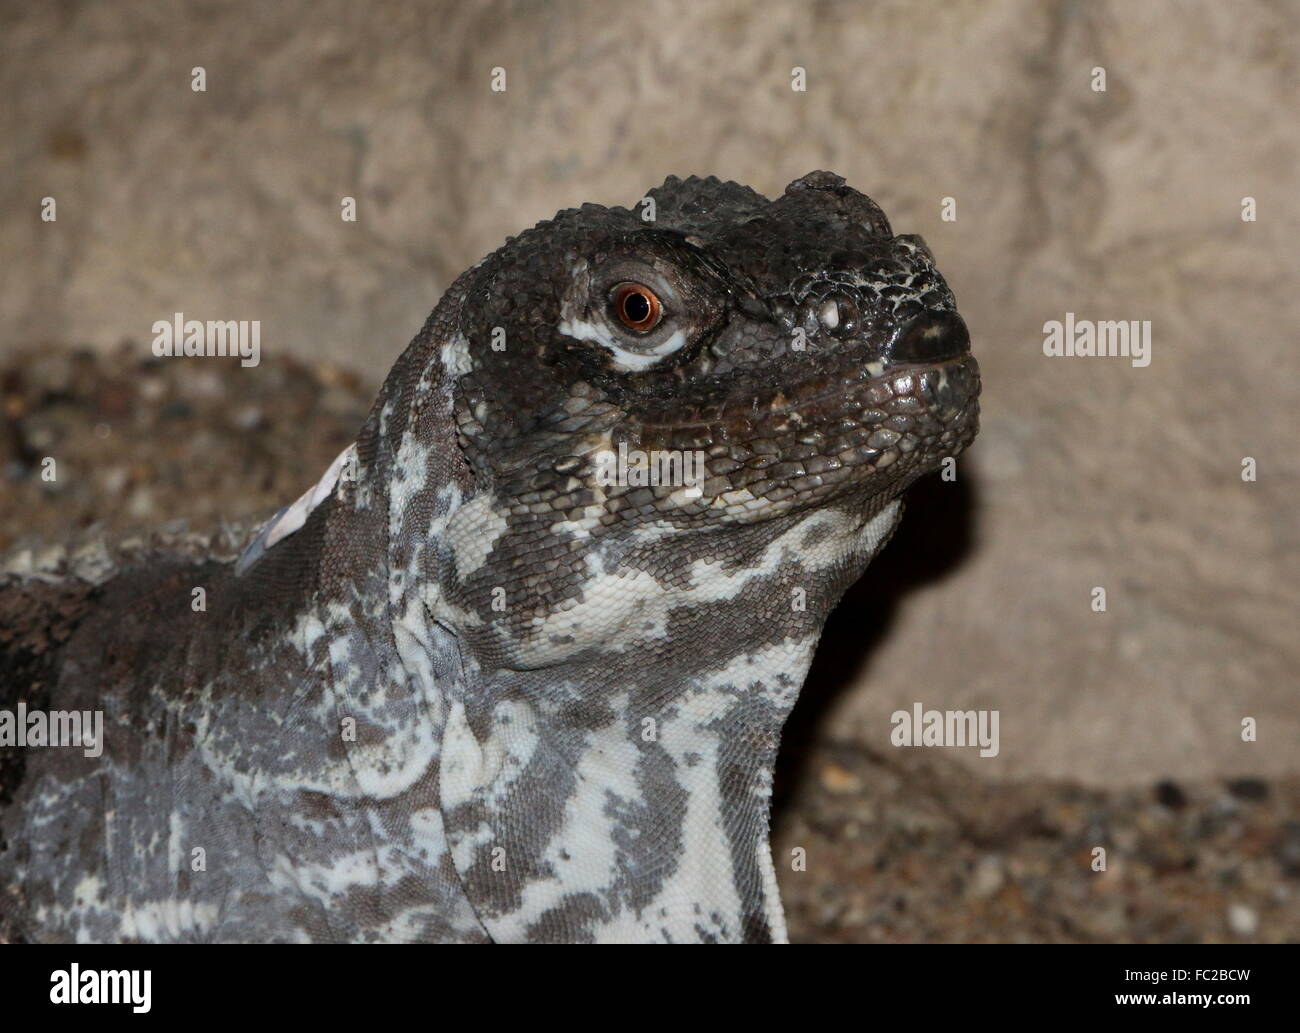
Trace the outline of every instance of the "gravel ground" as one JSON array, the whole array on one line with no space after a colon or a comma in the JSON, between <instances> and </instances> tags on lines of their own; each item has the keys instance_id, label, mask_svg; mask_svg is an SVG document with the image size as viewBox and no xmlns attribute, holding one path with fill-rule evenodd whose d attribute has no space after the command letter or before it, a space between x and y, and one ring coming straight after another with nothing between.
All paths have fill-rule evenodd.
<instances>
[{"instance_id":1,"label":"gravel ground","mask_svg":"<svg viewBox=\"0 0 1300 1033\"><path fill-rule=\"evenodd\" d=\"M264 516L301 495L355 437L375 393L359 376L328 364L309 366L289 358L246 369L229 359L140 359L143 346L124 346L112 356L58 348L24 351L0 364L0 402L5 420L0 428L0 550L104 533L117 537L183 518L195 530L210 530L225 521ZM53 480L42 476L49 458L55 460Z\"/></svg>"},{"instance_id":2,"label":"gravel ground","mask_svg":"<svg viewBox=\"0 0 1300 1033\"><path fill-rule=\"evenodd\" d=\"M970 769L921 749L868 750L857 744L817 743L804 757L785 762L786 790L778 798L773 846L793 940L809 942L1270 942L1300 939L1300 779L1268 783L1253 779L1185 785L1163 782L1148 788L1113 792L1048 781L995 784L971 775ZM791 870L796 847L806 851L806 871ZM1092 870L1095 847L1105 848L1105 871Z\"/></svg>"},{"instance_id":3,"label":"gravel ground","mask_svg":"<svg viewBox=\"0 0 1300 1033\"><path fill-rule=\"evenodd\" d=\"M895 942L1300 941L1300 779L1212 781L1106 792L1048 780L995 785L935 751L875 749L836 739L836 732L796 709L796 732L778 767L774 838L776 862L794 940L802 942ZM333 365L274 359L251 371L226 360L187 363L140 358L141 346L125 346L113 356L53 347L22 351L0 366L0 484L0 553L106 535L121 537L184 519L197 531L268 514L306 489L356 433L374 394L362 377ZM1093 871L1093 850L1106 848L1106 870ZM42 478L48 457L55 460L53 481Z\"/></svg>"}]
</instances>

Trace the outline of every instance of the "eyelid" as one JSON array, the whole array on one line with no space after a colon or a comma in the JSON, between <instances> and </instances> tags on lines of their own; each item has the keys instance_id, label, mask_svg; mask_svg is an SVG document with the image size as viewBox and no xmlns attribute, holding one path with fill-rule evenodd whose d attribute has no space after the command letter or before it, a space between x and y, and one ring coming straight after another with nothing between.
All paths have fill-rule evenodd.
<instances>
[{"instance_id":1,"label":"eyelid","mask_svg":"<svg viewBox=\"0 0 1300 1033\"><path fill-rule=\"evenodd\" d=\"M615 370L631 374L648 370L689 343L692 327L681 317L689 301L663 273L643 261L629 259L605 263L586 277L580 288L567 296L561 308L557 332L576 341L588 342L606 351ZM654 328L642 333L626 329L614 312L611 303L614 289L624 283L643 285L660 298L661 315Z\"/></svg>"}]
</instances>

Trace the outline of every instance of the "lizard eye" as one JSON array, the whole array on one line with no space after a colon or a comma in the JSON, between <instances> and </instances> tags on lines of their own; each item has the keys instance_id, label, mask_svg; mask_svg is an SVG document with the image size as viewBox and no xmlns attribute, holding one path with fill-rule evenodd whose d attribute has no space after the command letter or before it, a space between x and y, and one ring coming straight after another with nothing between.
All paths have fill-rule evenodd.
<instances>
[{"instance_id":1,"label":"lizard eye","mask_svg":"<svg viewBox=\"0 0 1300 1033\"><path fill-rule=\"evenodd\" d=\"M639 333L647 333L660 323L663 313L662 304L654 291L642 284L633 282L624 282L616 285L610 292L610 302L613 313L624 326Z\"/></svg>"}]
</instances>

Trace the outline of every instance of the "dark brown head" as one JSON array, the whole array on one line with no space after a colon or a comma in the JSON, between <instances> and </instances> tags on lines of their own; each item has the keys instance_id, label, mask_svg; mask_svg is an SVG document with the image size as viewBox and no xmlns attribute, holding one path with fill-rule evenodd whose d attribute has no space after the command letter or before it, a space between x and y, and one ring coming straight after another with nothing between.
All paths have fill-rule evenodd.
<instances>
[{"instance_id":1,"label":"dark brown head","mask_svg":"<svg viewBox=\"0 0 1300 1033\"><path fill-rule=\"evenodd\" d=\"M481 485L491 485L503 509L609 528L655 519L686 527L755 522L835 501L877 508L921 474L967 447L977 431L979 377L964 324L922 238L892 233L882 210L831 172L815 172L791 184L775 202L735 183L671 177L633 210L586 205L515 237L478 267L462 307L457 419L462 446Z\"/></svg>"}]
</instances>

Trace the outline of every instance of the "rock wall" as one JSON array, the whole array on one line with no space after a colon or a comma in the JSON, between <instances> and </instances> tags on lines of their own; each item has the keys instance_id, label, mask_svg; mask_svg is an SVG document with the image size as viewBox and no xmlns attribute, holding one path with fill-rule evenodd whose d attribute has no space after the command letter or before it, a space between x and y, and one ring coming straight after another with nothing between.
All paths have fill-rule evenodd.
<instances>
[{"instance_id":1,"label":"rock wall","mask_svg":"<svg viewBox=\"0 0 1300 1033\"><path fill-rule=\"evenodd\" d=\"M878 200L898 231L924 234L958 297L986 376L983 431L956 484L923 487L905 530L836 617L794 729L883 746L898 708L997 708L1002 718L999 756L952 752L987 777L1053 776L1120 785L1168 777L1295 773L1300 767L1297 614L1296 326L1297 64L1300 21L1295 4L997 2L988 4L683 2L174 4L134 1L8 6L0 16L0 253L0 356L47 343L147 350L153 321L182 311L192 318L261 319L263 352L344 363L376 381L456 274L522 227L582 201L630 204L667 174L714 173L771 194L808 170L829 167ZM1151 321L1151 362L1044 356L1044 323L1077 319ZM356 198L357 221L340 219L341 198ZM1258 721L1258 742L1241 742L1245 717ZM57 222L41 221L44 197L57 200ZM1106 612L1091 609L1093 588L1107 590ZM1243 458L1256 460L1258 480L1242 481ZM191 90L193 68L205 69L206 92ZM792 90L792 69L805 69L806 91Z\"/></svg>"}]
</instances>

